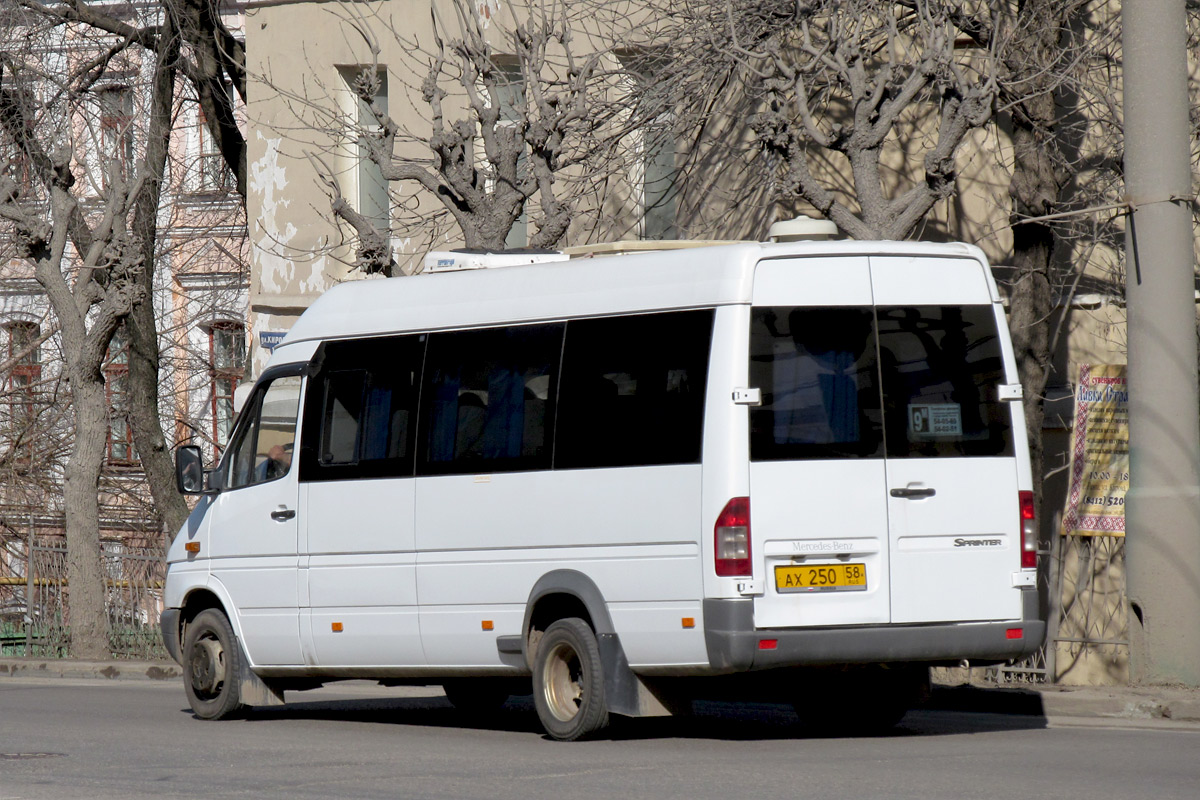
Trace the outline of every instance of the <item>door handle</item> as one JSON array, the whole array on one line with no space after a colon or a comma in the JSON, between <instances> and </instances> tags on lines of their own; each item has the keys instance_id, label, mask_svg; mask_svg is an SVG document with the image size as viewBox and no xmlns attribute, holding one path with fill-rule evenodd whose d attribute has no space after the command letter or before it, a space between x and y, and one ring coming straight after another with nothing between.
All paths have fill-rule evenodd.
<instances>
[{"instance_id":1,"label":"door handle","mask_svg":"<svg viewBox=\"0 0 1200 800\"><path fill-rule=\"evenodd\" d=\"M920 499L935 496L936 490L932 488L921 488L917 489L903 488L894 488L890 490L891 497L910 499Z\"/></svg>"},{"instance_id":2,"label":"door handle","mask_svg":"<svg viewBox=\"0 0 1200 800\"><path fill-rule=\"evenodd\" d=\"M284 521L289 520L295 517L296 511L281 505L274 511L272 511L270 515L273 520L280 521Z\"/></svg>"}]
</instances>

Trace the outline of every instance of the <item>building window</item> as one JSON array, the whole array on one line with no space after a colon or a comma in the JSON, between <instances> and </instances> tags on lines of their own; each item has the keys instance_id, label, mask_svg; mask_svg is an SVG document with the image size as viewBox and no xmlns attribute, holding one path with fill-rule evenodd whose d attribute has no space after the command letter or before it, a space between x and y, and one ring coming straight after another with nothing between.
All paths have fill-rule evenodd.
<instances>
[{"instance_id":1,"label":"building window","mask_svg":"<svg viewBox=\"0 0 1200 800\"><path fill-rule=\"evenodd\" d=\"M360 141L356 145L354 151L355 160L353 197L356 202L356 211L370 219L379 232L387 232L390 228L390 197L387 183L378 164L370 158L368 148ZM355 139L380 133L381 128L370 104L363 100L356 91L356 86L370 77L371 67L350 67L341 69L342 77L348 89L351 103L351 123L355 126L351 135ZM378 69L375 76L376 84L374 103L382 113L388 114L388 77L385 69Z\"/></svg>"},{"instance_id":2,"label":"building window","mask_svg":"<svg viewBox=\"0 0 1200 800\"><path fill-rule=\"evenodd\" d=\"M244 326L231 322L217 322L209 330L209 368L211 384L211 409L213 442L218 452L225 447L230 435L234 419L234 409L233 396L242 376L245 347Z\"/></svg>"},{"instance_id":3,"label":"building window","mask_svg":"<svg viewBox=\"0 0 1200 800\"><path fill-rule=\"evenodd\" d=\"M197 129L198 154L195 167L194 184L195 190L200 193L224 193L234 189L234 177L220 150L219 140L210 130L205 112L201 107L197 114ZM233 84L225 83L224 88L231 109L234 105Z\"/></svg>"},{"instance_id":4,"label":"building window","mask_svg":"<svg viewBox=\"0 0 1200 800\"><path fill-rule=\"evenodd\" d=\"M129 175L133 157L133 96L129 87L113 86L98 90L97 95L100 117L101 155L103 162L99 165L103 175L103 185L108 189L113 159L118 162L121 176Z\"/></svg>"},{"instance_id":5,"label":"building window","mask_svg":"<svg viewBox=\"0 0 1200 800\"><path fill-rule=\"evenodd\" d=\"M18 192L18 198L23 198L28 194L30 185L32 181L29 156L17 145L0 147L0 173L9 177L14 183Z\"/></svg>"},{"instance_id":6,"label":"building window","mask_svg":"<svg viewBox=\"0 0 1200 800\"><path fill-rule=\"evenodd\" d=\"M660 96L652 89L663 66L662 56L654 53L630 52L619 56L627 76L628 91L636 98L633 113L638 116L630 144L634 158L630 169L638 220L638 237L647 240L673 239L678 237L677 219L678 171L676 165L677 148L673 129L674 113L654 100L647 105L643 98L656 98Z\"/></svg>"},{"instance_id":7,"label":"building window","mask_svg":"<svg viewBox=\"0 0 1200 800\"><path fill-rule=\"evenodd\" d=\"M199 113L198 129L199 152L195 169L195 187L199 193L222 193L232 189L233 177L219 148L217 140L208 129L203 111Z\"/></svg>"},{"instance_id":8,"label":"building window","mask_svg":"<svg viewBox=\"0 0 1200 800\"><path fill-rule=\"evenodd\" d=\"M494 96L492 100L498 104L499 110L498 126L518 130L525 113L525 89L520 67L515 64L498 64L496 71L498 75L497 83L491 90ZM522 248L528 245L528 212L523 208L522 213L514 222L505 240L505 247L510 248ZM524 143L519 141L520 150L515 168L517 182L521 182L528 167Z\"/></svg>"},{"instance_id":9,"label":"building window","mask_svg":"<svg viewBox=\"0 0 1200 800\"><path fill-rule=\"evenodd\" d=\"M41 332L37 322L11 322L5 326L8 341L7 360L11 366L7 376L7 436L10 446L10 457L14 463L31 463L33 455L34 429L35 425L37 388L41 379L41 370L39 341Z\"/></svg>"},{"instance_id":10,"label":"building window","mask_svg":"<svg viewBox=\"0 0 1200 800\"><path fill-rule=\"evenodd\" d=\"M129 349L123 333L119 331L113 338L110 344L107 359L103 369L104 373L110 421L107 451L108 463L116 465L132 465L137 463L137 456L133 446L132 430L129 420Z\"/></svg>"}]
</instances>

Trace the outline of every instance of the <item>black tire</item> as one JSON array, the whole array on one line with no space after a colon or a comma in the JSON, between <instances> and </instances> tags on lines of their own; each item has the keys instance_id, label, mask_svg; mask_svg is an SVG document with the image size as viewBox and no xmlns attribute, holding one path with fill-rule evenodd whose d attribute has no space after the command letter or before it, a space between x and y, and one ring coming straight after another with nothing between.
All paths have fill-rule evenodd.
<instances>
[{"instance_id":1,"label":"black tire","mask_svg":"<svg viewBox=\"0 0 1200 800\"><path fill-rule=\"evenodd\" d=\"M491 678L461 678L444 682L443 686L447 699L456 709L472 715L486 715L499 710L510 696L510 685L508 681Z\"/></svg>"},{"instance_id":2,"label":"black tire","mask_svg":"<svg viewBox=\"0 0 1200 800\"><path fill-rule=\"evenodd\" d=\"M183 652L184 684L189 703L196 716L205 719L224 719L236 715L243 707L240 696L240 677L243 666L240 646L225 614L215 609L206 609L198 614L188 627Z\"/></svg>"},{"instance_id":3,"label":"black tire","mask_svg":"<svg viewBox=\"0 0 1200 800\"><path fill-rule=\"evenodd\" d=\"M603 672L596 637L588 624L579 618L565 618L552 623L538 642L533 665L533 696L539 719L549 736L559 741L572 741L592 735L608 725L608 713L605 701Z\"/></svg>"}]
</instances>

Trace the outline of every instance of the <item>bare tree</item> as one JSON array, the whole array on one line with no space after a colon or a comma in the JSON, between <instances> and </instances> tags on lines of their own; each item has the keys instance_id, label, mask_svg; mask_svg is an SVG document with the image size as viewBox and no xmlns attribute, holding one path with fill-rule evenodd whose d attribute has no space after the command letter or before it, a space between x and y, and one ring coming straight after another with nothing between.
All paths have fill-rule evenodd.
<instances>
[{"instance_id":1,"label":"bare tree","mask_svg":"<svg viewBox=\"0 0 1200 800\"><path fill-rule=\"evenodd\" d=\"M234 98L225 88L233 87L245 103L247 94L244 44L234 37L221 18L222 0L160 0L162 25L157 20L142 26L121 13L129 9L123 6L85 0L65 0L61 2L43 3L36 0L14 0L21 6L36 14L115 35L133 45L161 54L182 49L176 38L181 37L186 45L173 61L193 89L204 112L205 123L220 148L220 152L235 175L238 193L244 198L246 190L246 144L235 115Z\"/></svg>"},{"instance_id":2,"label":"bare tree","mask_svg":"<svg viewBox=\"0 0 1200 800\"><path fill-rule=\"evenodd\" d=\"M72 652L78 657L106 657L109 652L104 581L99 548L99 485L109 431L108 405L103 367L114 334L138 306L149 305L146 250L139 236L147 226L135 208L148 190L154 204L166 157L161 147L169 135L173 86L169 79L154 88L146 130L147 152L133 164L132 140L122 132L88 150L79 143L89 131L106 127L96 123L96 83L114 61L129 69L129 42L87 42L85 30L61 25L45 18L24 14L10 30L26 40L35 32L56 44L55 57L8 42L0 56L0 129L10 145L26 159L35 189L31 192L8 177L0 178L0 216L9 223L9 233L28 259L57 319L74 421L74 441L64 472L64 498L71 594ZM89 164L104 174L97 192L90 197L78 176ZM173 56L168 47L157 66Z\"/></svg>"},{"instance_id":3,"label":"bare tree","mask_svg":"<svg viewBox=\"0 0 1200 800\"><path fill-rule=\"evenodd\" d=\"M998 106L1011 116L1013 157L1009 193L1012 203L1012 275L1009 282L1010 323L1024 395L1024 407L1034 475L1044 475L1042 434L1046 388L1052 373L1053 318L1060 288L1070 279L1055 262L1057 242L1061 241L1062 226L1053 219L1076 204L1065 193L1081 166L1077 148L1081 134L1070 120L1088 68L1102 52L1105 35L1086 36L1082 17L1092 4L1084 0L1020 0L998 4L995 13L985 15L966 7L959 9L953 21L971 40L998 52ZM1041 504L1041 480L1034 484ZM1078 275L1087 264L1079 264Z\"/></svg>"},{"instance_id":4,"label":"bare tree","mask_svg":"<svg viewBox=\"0 0 1200 800\"><path fill-rule=\"evenodd\" d=\"M885 0L842 0L731 2L690 3L683 12L661 11L675 20L668 37L673 47L669 80L680 87L673 94L692 104L681 116L704 121L714 89L744 95L756 146L766 158L765 179L776 182L778 200L804 200L854 238L899 239L909 237L936 202L955 192L956 156L968 133L990 121L996 90L993 52L958 50L954 15L965 5L989 11L991 3L918 2L911 9ZM907 148L923 153L916 159L907 154ZM915 147L901 146L909 140L921 143Z\"/></svg>"},{"instance_id":5,"label":"bare tree","mask_svg":"<svg viewBox=\"0 0 1200 800\"><path fill-rule=\"evenodd\" d=\"M203 111L204 122L235 179L236 188L244 203L246 187L246 144L235 114L234 89L244 102L246 95L245 48L222 22L220 0L161 0L159 10L151 9L144 22L124 6L75 0L46 4L33 0L16 1L41 20L118 37L132 50L142 50L157 63L151 81L164 103L156 105L165 116L147 131L145 191L140 195L132 225L147 268L136 273L145 297L152 295L157 242L158 211L171 129L174 122L173 106L165 100L187 89ZM130 418L135 446L146 472L148 484L167 531L178 530L189 512L186 504L175 488L168 445L163 434L160 402L160 340L152 303L137 304L123 327L129 343ZM183 85L176 81L176 74L183 76Z\"/></svg>"},{"instance_id":6,"label":"bare tree","mask_svg":"<svg viewBox=\"0 0 1200 800\"><path fill-rule=\"evenodd\" d=\"M505 4L500 17L483 17L469 0L430 4L432 40L423 42L382 13L372 13L351 2L340 5L340 22L360 44L362 69L346 78L361 106L358 115L339 113L330 99L335 90L324 86L323 96L294 94L266 74L262 79L288 96L303 126L329 131L336 148L309 151L330 198L333 213L350 229L359 270L390 275L397 271L388 239L406 219L372 216L345 197L337 176L334 149L352 145L378 169L379 178L394 189L416 190L437 209L414 220L417 227L453 223L467 248L503 249L514 224L525 215L529 225L528 247L541 248L556 246L576 218L579 198L604 179L598 165L610 152L622 129L614 96L613 34L600 41L579 34L587 28L587 5L545 0ZM384 71L379 62L385 40L406 54L420 85L391 87L390 95L420 98L416 118L391 113L380 100ZM399 215L404 215L403 203L392 203Z\"/></svg>"}]
</instances>

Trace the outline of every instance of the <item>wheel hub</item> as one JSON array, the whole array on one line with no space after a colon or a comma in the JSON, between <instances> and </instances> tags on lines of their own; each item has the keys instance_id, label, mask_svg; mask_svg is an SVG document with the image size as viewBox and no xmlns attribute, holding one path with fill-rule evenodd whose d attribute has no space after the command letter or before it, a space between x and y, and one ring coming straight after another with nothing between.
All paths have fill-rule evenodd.
<instances>
[{"instance_id":1,"label":"wheel hub","mask_svg":"<svg viewBox=\"0 0 1200 800\"><path fill-rule=\"evenodd\" d=\"M218 641L207 639L197 641L192 654L190 665L190 673L192 686L196 691L210 694L216 692L225 679L225 669L223 649Z\"/></svg>"},{"instance_id":2,"label":"wheel hub","mask_svg":"<svg viewBox=\"0 0 1200 800\"><path fill-rule=\"evenodd\" d=\"M550 653L547 666L547 678L545 684L547 705L556 718L565 722L571 720L578 714L583 693L581 664L577 654L570 648L560 644Z\"/></svg>"}]
</instances>

